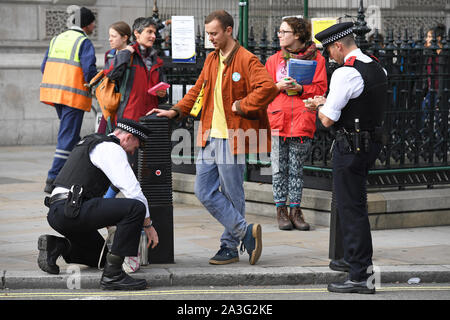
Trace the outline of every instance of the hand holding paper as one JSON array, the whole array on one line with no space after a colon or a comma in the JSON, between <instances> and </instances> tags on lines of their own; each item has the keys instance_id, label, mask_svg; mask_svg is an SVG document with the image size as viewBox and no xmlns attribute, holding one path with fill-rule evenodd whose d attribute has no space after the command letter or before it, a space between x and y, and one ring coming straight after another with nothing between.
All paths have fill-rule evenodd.
<instances>
[{"instance_id":1,"label":"hand holding paper","mask_svg":"<svg viewBox=\"0 0 450 320\"><path fill-rule=\"evenodd\" d=\"M148 93L156 96L158 93L158 91L164 91L169 88L170 88L170 85L164 82L159 82L159 83L148 90Z\"/></svg>"},{"instance_id":2,"label":"hand holding paper","mask_svg":"<svg viewBox=\"0 0 450 320\"><path fill-rule=\"evenodd\" d=\"M306 100L304 100L305 106L308 109L312 111L316 111L319 107L325 104L326 100L326 98L322 96L315 96L313 99L309 98Z\"/></svg>"}]
</instances>

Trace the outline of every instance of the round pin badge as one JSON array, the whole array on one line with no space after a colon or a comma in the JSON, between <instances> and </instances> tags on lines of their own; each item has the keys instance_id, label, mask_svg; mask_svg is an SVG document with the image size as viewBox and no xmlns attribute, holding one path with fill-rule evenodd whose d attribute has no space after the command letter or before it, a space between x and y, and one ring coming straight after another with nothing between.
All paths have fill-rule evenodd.
<instances>
[{"instance_id":1,"label":"round pin badge","mask_svg":"<svg viewBox=\"0 0 450 320\"><path fill-rule=\"evenodd\" d=\"M241 77L240 73L236 72L235 71L232 75L232 79L234 82L238 82L241 78Z\"/></svg>"}]
</instances>

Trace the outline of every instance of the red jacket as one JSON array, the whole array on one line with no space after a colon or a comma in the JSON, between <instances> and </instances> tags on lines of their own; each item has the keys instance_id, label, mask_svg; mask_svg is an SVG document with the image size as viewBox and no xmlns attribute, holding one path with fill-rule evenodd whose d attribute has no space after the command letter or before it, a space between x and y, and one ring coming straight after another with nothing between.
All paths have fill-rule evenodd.
<instances>
[{"instance_id":1,"label":"red jacket","mask_svg":"<svg viewBox=\"0 0 450 320\"><path fill-rule=\"evenodd\" d=\"M325 60L318 50L316 58L317 64L315 75L312 84L303 86L304 90L302 95L289 96L281 91L274 100L269 105L267 111L273 136L296 137L308 137L313 138L316 128L316 112L312 112L305 108L304 99L312 98L317 95L325 95L327 88L327 77L325 65ZM285 64L281 50L267 59L266 68L276 84L282 78L286 77Z\"/></svg>"},{"instance_id":2,"label":"red jacket","mask_svg":"<svg viewBox=\"0 0 450 320\"><path fill-rule=\"evenodd\" d=\"M127 83L124 98L118 109L117 118L121 117L138 121L140 117L145 116L149 111L158 106L158 97L148 94L148 89L160 82L160 70L164 61L155 55L153 64L149 71L148 71L142 56L139 50L139 45L136 43L132 45L135 50L133 54L133 60L130 74ZM105 63L105 74L113 72L123 64L128 64L131 58L131 52L128 50L121 50ZM107 59L110 56L108 51L106 55Z\"/></svg>"}]
</instances>

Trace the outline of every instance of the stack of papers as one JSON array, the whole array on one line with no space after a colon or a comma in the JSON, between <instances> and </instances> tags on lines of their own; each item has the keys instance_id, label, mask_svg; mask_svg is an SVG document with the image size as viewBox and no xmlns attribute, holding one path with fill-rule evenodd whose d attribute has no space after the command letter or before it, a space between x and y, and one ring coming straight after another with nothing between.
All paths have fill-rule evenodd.
<instances>
[{"instance_id":1,"label":"stack of papers","mask_svg":"<svg viewBox=\"0 0 450 320\"><path fill-rule=\"evenodd\" d=\"M298 84L303 85L307 85L312 83L317 65L317 61L313 60L303 60L290 58L287 64L287 70L288 76L294 78Z\"/></svg>"}]
</instances>

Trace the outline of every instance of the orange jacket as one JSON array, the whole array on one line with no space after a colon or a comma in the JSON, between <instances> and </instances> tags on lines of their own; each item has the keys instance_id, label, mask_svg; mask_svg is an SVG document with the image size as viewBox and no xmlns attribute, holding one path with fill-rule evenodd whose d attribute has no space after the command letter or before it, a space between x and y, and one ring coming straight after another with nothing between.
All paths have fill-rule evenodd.
<instances>
[{"instance_id":1,"label":"orange jacket","mask_svg":"<svg viewBox=\"0 0 450 320\"><path fill-rule=\"evenodd\" d=\"M234 154L270 152L270 128L266 111L268 105L276 96L279 92L272 79L264 67L256 56L244 48L236 41L235 46L224 62L225 66L223 72L222 89L223 105L229 133L229 142ZM179 118L188 116L204 84L203 108L202 106L200 128L197 138L197 145L204 147L208 139L211 127L214 108L214 93L220 53L216 50L207 56L201 73L196 83L182 99L172 109L178 112ZM232 112L232 104L237 101L237 113Z\"/></svg>"}]
</instances>

